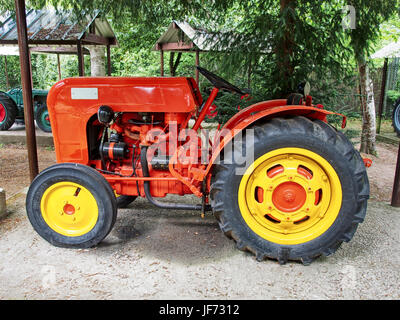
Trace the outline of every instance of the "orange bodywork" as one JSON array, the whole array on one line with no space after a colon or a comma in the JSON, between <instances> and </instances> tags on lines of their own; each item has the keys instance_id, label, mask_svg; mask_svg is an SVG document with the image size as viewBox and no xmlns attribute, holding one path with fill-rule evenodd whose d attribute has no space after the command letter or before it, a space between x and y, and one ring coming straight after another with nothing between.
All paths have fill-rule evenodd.
<instances>
[{"instance_id":1,"label":"orange bodywork","mask_svg":"<svg viewBox=\"0 0 400 320\"><path fill-rule=\"evenodd\" d=\"M169 78L99 77L81 77L79 78L67 78L56 83L48 93L47 104L54 138L57 160L59 162L72 162L88 164L88 150L86 134L86 127L90 118L96 114L98 109L101 105L110 105L115 112L132 112L189 113L194 112L199 102L196 97L197 84L195 88L193 79L184 77Z\"/></svg>"},{"instance_id":2,"label":"orange bodywork","mask_svg":"<svg viewBox=\"0 0 400 320\"><path fill-rule=\"evenodd\" d=\"M346 123L346 116L319 108L302 105L286 105L287 99L278 99L276 100L265 101L250 106L242 110L233 116L224 126L218 134L224 137L222 139L217 135L215 138L216 141L220 141L214 148L211 160L207 168L205 174L209 173L215 160L226 145L240 132L245 129L258 120L270 118L278 116L299 115L313 119L317 119L326 122L326 115L335 115L343 117L342 127L345 127Z\"/></svg>"},{"instance_id":3,"label":"orange bodywork","mask_svg":"<svg viewBox=\"0 0 400 320\"><path fill-rule=\"evenodd\" d=\"M144 195L143 181L151 181L151 194L155 197L162 197L169 193L180 194L194 194L200 197L208 193L213 164L222 149L236 134L262 118L290 115L301 115L311 118L326 121L326 116L334 113L315 107L302 105L296 106L287 106L285 100L273 100L255 104L239 112L227 122L214 139L217 143L209 147L210 151L208 163L183 162L170 162L167 167L160 169L152 165L149 157L149 177L145 177L138 160L140 146L150 147L161 142L165 143L165 152L170 159L176 160L183 151L183 142L171 151L166 151L171 143L172 135L169 127L172 122L176 123L179 130L186 129L191 118L196 120L193 128L197 131L219 90L215 88L201 111L198 110L203 101L196 83L193 78L177 77L170 78L112 77L80 77L61 80L52 87L48 95L47 104L53 133L55 149L58 163L68 162L84 164L99 170L118 194L125 195ZM104 105L111 107L117 118L110 126L110 130L122 136L127 147L124 159L113 159L113 154L116 143L110 143L106 155L109 159L105 169L103 160L97 155L104 126L97 119L97 110ZM169 131L164 137L165 142L148 135L152 130ZM200 145L199 139L194 139L191 144L195 149ZM138 122L143 114L147 115L148 122Z\"/></svg>"}]
</instances>

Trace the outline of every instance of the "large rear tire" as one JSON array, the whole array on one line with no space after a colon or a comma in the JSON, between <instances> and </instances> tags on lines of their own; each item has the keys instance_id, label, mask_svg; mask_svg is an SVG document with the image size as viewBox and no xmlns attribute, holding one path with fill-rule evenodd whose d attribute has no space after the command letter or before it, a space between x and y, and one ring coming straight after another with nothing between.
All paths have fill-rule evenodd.
<instances>
[{"instance_id":1,"label":"large rear tire","mask_svg":"<svg viewBox=\"0 0 400 320\"><path fill-rule=\"evenodd\" d=\"M117 207L120 208L127 208L135 199L136 201L137 196L132 196L120 195L116 195Z\"/></svg>"},{"instance_id":2,"label":"large rear tire","mask_svg":"<svg viewBox=\"0 0 400 320\"><path fill-rule=\"evenodd\" d=\"M9 129L14 123L18 112L17 107L15 103L6 93L2 92L0 92L0 129L1 131L5 131Z\"/></svg>"},{"instance_id":3,"label":"large rear tire","mask_svg":"<svg viewBox=\"0 0 400 320\"><path fill-rule=\"evenodd\" d=\"M26 206L28 217L33 227L39 235L52 244L59 247L74 248L88 248L96 245L104 239L111 230L116 220L117 212L116 200L112 189L104 177L92 168L78 164L65 163L52 166L43 171L35 178L30 187L27 195Z\"/></svg>"},{"instance_id":4,"label":"large rear tire","mask_svg":"<svg viewBox=\"0 0 400 320\"><path fill-rule=\"evenodd\" d=\"M245 143L224 153L224 159L214 169L210 195L212 208L223 232L229 237L235 240L239 249L253 252L260 261L266 258L277 259L282 265L289 260L296 260L308 265L314 259L322 255L328 256L337 250L342 242L351 241L359 223L364 220L369 194L369 183L364 164L359 154L345 136L326 123L318 120L313 121L301 116L288 119L276 118L254 126L254 158L247 156L245 165L234 162L237 154L242 154Z\"/></svg>"}]
</instances>

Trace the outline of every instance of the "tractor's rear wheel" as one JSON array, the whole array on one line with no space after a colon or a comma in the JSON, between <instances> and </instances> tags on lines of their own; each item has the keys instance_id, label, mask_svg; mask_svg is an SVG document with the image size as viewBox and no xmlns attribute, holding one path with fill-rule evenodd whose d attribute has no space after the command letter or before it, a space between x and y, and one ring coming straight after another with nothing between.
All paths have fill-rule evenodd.
<instances>
[{"instance_id":1,"label":"tractor's rear wheel","mask_svg":"<svg viewBox=\"0 0 400 320\"><path fill-rule=\"evenodd\" d=\"M114 192L116 199L118 209L119 208L127 208L135 199L136 201L137 196L134 196L120 195L115 192Z\"/></svg>"},{"instance_id":2,"label":"tractor's rear wheel","mask_svg":"<svg viewBox=\"0 0 400 320\"><path fill-rule=\"evenodd\" d=\"M35 178L30 187L27 195L26 206L28 217L34 229L46 240L55 246L71 248L86 248L94 246L103 240L111 230L116 220L117 210L115 197L112 189L103 176L90 167L77 164L58 164L45 170Z\"/></svg>"},{"instance_id":3,"label":"tractor's rear wheel","mask_svg":"<svg viewBox=\"0 0 400 320\"><path fill-rule=\"evenodd\" d=\"M134 196L126 196L122 195L122 196L117 197L117 207L120 208L126 208L138 197Z\"/></svg>"},{"instance_id":4,"label":"tractor's rear wheel","mask_svg":"<svg viewBox=\"0 0 400 320\"><path fill-rule=\"evenodd\" d=\"M9 129L14 123L18 112L17 107L13 100L6 94L4 92L0 92L0 129L1 131L5 131Z\"/></svg>"},{"instance_id":5,"label":"tractor's rear wheel","mask_svg":"<svg viewBox=\"0 0 400 320\"><path fill-rule=\"evenodd\" d=\"M364 220L369 192L369 183L364 164L359 154L345 136L327 124L318 120L312 121L304 117L295 117L290 119L276 118L253 127L254 131L254 158L246 154L246 164L235 163L238 154L242 155L245 142L225 153L221 164L215 166L211 190L211 204L215 215L224 233L235 240L239 249L253 252L259 261L268 258L276 259L281 263L285 263L289 260L297 260L307 264L320 255L328 256L337 250L343 241L350 241L354 234L359 223Z\"/></svg>"}]
</instances>

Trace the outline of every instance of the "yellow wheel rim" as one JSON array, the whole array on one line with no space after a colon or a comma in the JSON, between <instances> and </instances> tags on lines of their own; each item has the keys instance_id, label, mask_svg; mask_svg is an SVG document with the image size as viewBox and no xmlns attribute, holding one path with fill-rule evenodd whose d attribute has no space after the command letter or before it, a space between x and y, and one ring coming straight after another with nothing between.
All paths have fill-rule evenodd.
<instances>
[{"instance_id":1,"label":"yellow wheel rim","mask_svg":"<svg viewBox=\"0 0 400 320\"><path fill-rule=\"evenodd\" d=\"M89 232L96 225L98 218L98 208L96 200L90 191L84 187L76 183L64 181L54 184L45 191L42 197L41 204L41 209L42 217L50 228L56 232L65 236L74 237L80 236Z\"/></svg>"},{"instance_id":2,"label":"yellow wheel rim","mask_svg":"<svg viewBox=\"0 0 400 320\"><path fill-rule=\"evenodd\" d=\"M326 232L336 219L340 211L342 200L342 190L339 178L332 166L321 156L309 150L300 148L281 148L267 153L260 157L248 168L243 176L239 186L238 199L241 215L251 230L264 239L279 244L292 245L304 243L312 240Z\"/></svg>"}]
</instances>

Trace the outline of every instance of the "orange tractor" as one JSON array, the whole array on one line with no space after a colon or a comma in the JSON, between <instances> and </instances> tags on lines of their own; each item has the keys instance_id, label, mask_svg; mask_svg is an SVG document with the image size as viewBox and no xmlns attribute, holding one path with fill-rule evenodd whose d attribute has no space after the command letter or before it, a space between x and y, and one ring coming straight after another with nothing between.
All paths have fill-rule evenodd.
<instances>
[{"instance_id":1,"label":"orange tractor","mask_svg":"<svg viewBox=\"0 0 400 320\"><path fill-rule=\"evenodd\" d=\"M29 219L35 230L45 239L55 246L74 248L88 248L96 245L108 235L116 220L118 207L126 206L139 196L144 197L155 206L175 210L198 210L203 214L211 209L223 232L235 241L239 249L252 252L258 260L277 259L281 264L293 259L308 264L318 256L332 254L342 243L350 240L365 216L369 191L369 184L363 160L350 142L343 134L327 123L327 116L337 114L323 109L321 105L313 106L311 96L292 95L288 98L257 103L240 111L211 135L200 126L208 113L215 111L214 101L219 91L224 90L243 95L243 91L211 72L199 67L198 71L211 82L214 88L207 99L203 98L194 79L182 77L114 77L70 78L59 81L49 91L47 104L54 137L57 164L42 171L31 184L27 196L26 206ZM168 194L195 194L199 199L197 204L172 203L158 200Z\"/></svg>"}]
</instances>

